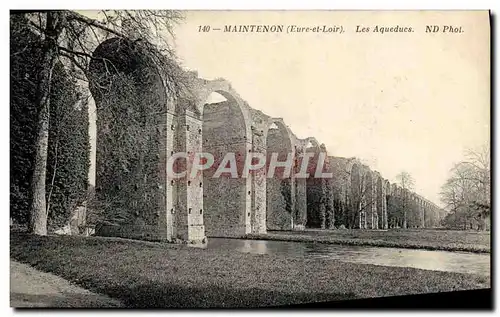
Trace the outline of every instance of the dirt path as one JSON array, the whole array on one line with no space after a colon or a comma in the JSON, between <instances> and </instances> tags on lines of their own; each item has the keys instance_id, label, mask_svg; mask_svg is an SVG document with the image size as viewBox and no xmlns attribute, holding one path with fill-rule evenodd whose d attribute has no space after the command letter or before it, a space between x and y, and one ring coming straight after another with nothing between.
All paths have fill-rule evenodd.
<instances>
[{"instance_id":1,"label":"dirt path","mask_svg":"<svg viewBox=\"0 0 500 317\"><path fill-rule=\"evenodd\" d=\"M39 307L70 307L74 308L95 307L119 307L123 306L120 302L103 295L97 294L72 284L66 280L55 275L39 271L28 265L11 260L10 263L10 306L16 308Z\"/></svg>"}]
</instances>

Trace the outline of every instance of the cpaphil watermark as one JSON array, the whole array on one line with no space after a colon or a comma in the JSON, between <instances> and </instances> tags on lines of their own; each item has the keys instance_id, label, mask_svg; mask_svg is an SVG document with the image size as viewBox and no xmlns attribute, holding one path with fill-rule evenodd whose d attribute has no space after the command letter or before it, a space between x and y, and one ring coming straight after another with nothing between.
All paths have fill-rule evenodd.
<instances>
[{"instance_id":1,"label":"cpaphil watermark","mask_svg":"<svg viewBox=\"0 0 500 317\"><path fill-rule=\"evenodd\" d=\"M171 155L167 162L167 173L169 178L179 179L180 178L195 178L203 175L215 178L225 177L228 178L246 178L254 174L263 175L268 178L279 178L284 179L292 177L299 178L332 178L334 173L328 172L327 155L324 151L317 153L307 152L295 158L292 153L271 153L265 154L256 152L240 153L228 152L224 156L214 157L213 153L203 152L198 153L184 152L178 152Z\"/></svg>"}]
</instances>

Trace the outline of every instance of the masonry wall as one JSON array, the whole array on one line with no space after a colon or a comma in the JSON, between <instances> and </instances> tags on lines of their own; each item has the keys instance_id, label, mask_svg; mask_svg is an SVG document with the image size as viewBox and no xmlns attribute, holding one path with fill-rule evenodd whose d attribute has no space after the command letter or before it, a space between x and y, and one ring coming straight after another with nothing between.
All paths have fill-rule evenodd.
<instances>
[{"instance_id":1,"label":"masonry wall","mask_svg":"<svg viewBox=\"0 0 500 317\"><path fill-rule=\"evenodd\" d=\"M203 136L203 152L208 152L214 155L215 161L213 167L203 172L203 202L205 231L208 237L213 236L224 237L241 235L250 232L250 202L251 192L247 186L247 179L239 177L232 179L230 174L223 174L218 178L212 178L227 152L235 153L238 175L241 175L246 154L247 144L250 140L245 140L244 135L245 128L243 119L239 109L228 101L215 104L205 105L203 116L203 126L202 130Z\"/></svg>"},{"instance_id":2,"label":"masonry wall","mask_svg":"<svg viewBox=\"0 0 500 317\"><path fill-rule=\"evenodd\" d=\"M266 169L262 168L252 172L248 181L251 193L249 205L250 205L251 214L251 218L246 220L251 222L251 232L255 234L264 234L267 232L266 215L267 197L266 188L267 186ZM266 138L263 129L267 127L267 116L260 112L254 112L253 117L254 121L253 123L257 128L252 130L252 141L251 148L253 153L266 153Z\"/></svg>"},{"instance_id":3,"label":"masonry wall","mask_svg":"<svg viewBox=\"0 0 500 317\"><path fill-rule=\"evenodd\" d=\"M202 241L205 237L203 213L203 194L202 175L200 174L194 176L190 174L185 177L177 180L177 207L176 220L177 238L184 240ZM180 152L186 152L188 157L192 157L196 153L200 153L202 149L202 121L189 111L185 114L178 116L178 127L177 129L179 146L178 148ZM186 170L188 174L191 170L191 160L184 160L187 166L180 171Z\"/></svg>"},{"instance_id":4,"label":"masonry wall","mask_svg":"<svg viewBox=\"0 0 500 317\"><path fill-rule=\"evenodd\" d=\"M331 179L333 190L333 199L335 226L340 227L342 226L347 227L348 218L348 212L349 208L348 203L349 200L347 196L348 185L349 175L347 169L347 159L341 157L329 156L329 158L332 174L333 172L333 179Z\"/></svg>"},{"instance_id":5,"label":"masonry wall","mask_svg":"<svg viewBox=\"0 0 500 317\"><path fill-rule=\"evenodd\" d=\"M292 230L292 192L293 186L291 178L283 178L283 174L284 168L276 168L274 177L266 179L266 196L267 205L266 214L267 230ZM278 153L278 161L282 162L286 161L288 153L291 153L290 141L285 139L282 132L278 129L269 129L267 139L267 167L271 159L272 153ZM289 172L291 176L293 171Z\"/></svg>"},{"instance_id":6,"label":"masonry wall","mask_svg":"<svg viewBox=\"0 0 500 317\"><path fill-rule=\"evenodd\" d=\"M362 223L364 224L364 218L359 212L359 207L361 203L362 197L360 188L361 180L361 173L360 168L357 164L353 164L350 170L350 181L349 185L350 189L348 193L349 197L349 202L348 225L349 228L359 228Z\"/></svg>"},{"instance_id":7,"label":"masonry wall","mask_svg":"<svg viewBox=\"0 0 500 317\"><path fill-rule=\"evenodd\" d=\"M126 93L110 95L100 99L97 104L98 112L96 126L97 134L96 169L96 197L99 204L100 216L107 222L126 225L141 226L158 226L160 216L165 213L164 207L159 208L164 200L164 179L161 174L165 169L165 158L160 155L164 145L161 140L165 137L164 125L165 121L163 116L144 116L143 111L144 105L154 99L152 95L139 90L133 91L129 85ZM163 105L158 104L158 109Z\"/></svg>"},{"instance_id":8,"label":"masonry wall","mask_svg":"<svg viewBox=\"0 0 500 317\"><path fill-rule=\"evenodd\" d=\"M322 205L321 201L324 194L323 182L321 178L314 177L315 175L317 163L318 163L319 149L315 147L306 148L306 152L313 153L315 155L311 157L309 161L308 170L309 176L306 180L307 206L307 222L306 227L311 228L325 228L325 213L326 211Z\"/></svg>"}]
</instances>

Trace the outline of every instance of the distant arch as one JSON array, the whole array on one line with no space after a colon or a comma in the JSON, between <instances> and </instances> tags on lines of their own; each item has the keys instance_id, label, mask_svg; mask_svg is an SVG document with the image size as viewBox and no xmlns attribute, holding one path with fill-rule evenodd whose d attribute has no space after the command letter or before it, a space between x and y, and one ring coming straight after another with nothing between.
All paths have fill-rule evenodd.
<instances>
[{"instance_id":1,"label":"distant arch","mask_svg":"<svg viewBox=\"0 0 500 317\"><path fill-rule=\"evenodd\" d=\"M309 137L305 139L306 147L307 148L313 147L317 149L320 149L320 144L316 138L314 137ZM311 146L308 145L310 144Z\"/></svg>"},{"instance_id":2,"label":"distant arch","mask_svg":"<svg viewBox=\"0 0 500 317\"><path fill-rule=\"evenodd\" d=\"M266 171L270 173L269 168L272 157L275 156L279 162L290 161L290 175L284 175L285 167L277 168L272 171L274 177L268 177L266 181L266 225L268 230L293 230L293 217L295 206L295 181L293 176L294 172L292 168L295 157L295 150L293 137L290 130L281 118L269 118L266 134Z\"/></svg>"},{"instance_id":3,"label":"distant arch","mask_svg":"<svg viewBox=\"0 0 500 317\"><path fill-rule=\"evenodd\" d=\"M224 79L218 79L210 81L197 78L195 80L196 94L194 108L188 106L188 109L194 112L201 117L203 116L203 110L208 97L214 92L219 94L226 98L229 103L235 107L237 107L241 113L244 124L244 128L243 137L250 142L252 136L251 129L251 116L248 107L236 91L232 88L230 83Z\"/></svg>"},{"instance_id":4,"label":"distant arch","mask_svg":"<svg viewBox=\"0 0 500 317\"><path fill-rule=\"evenodd\" d=\"M208 237L228 237L251 233L251 203L248 197L252 195L251 185L242 175L246 158L251 148L251 125L247 108L241 99L225 80L205 81L201 79L194 79L199 85L197 97L194 108L188 108L195 116L200 115L202 122L201 140L203 152L207 152L213 155L215 161L210 169L203 171L203 203L205 229ZM228 154L234 154L238 178L233 178L227 173L221 174L220 177L214 178L215 171L220 168L227 167L231 162L225 163L224 160ZM225 100L214 103L208 104L207 100L214 93L220 94ZM221 163L227 164L221 167Z\"/></svg>"}]
</instances>

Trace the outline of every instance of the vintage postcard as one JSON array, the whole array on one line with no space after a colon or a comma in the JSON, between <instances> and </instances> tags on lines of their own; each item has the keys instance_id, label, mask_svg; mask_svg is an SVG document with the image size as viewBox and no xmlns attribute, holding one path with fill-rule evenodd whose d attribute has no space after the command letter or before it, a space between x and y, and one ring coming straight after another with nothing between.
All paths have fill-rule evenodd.
<instances>
[{"instance_id":1,"label":"vintage postcard","mask_svg":"<svg viewBox=\"0 0 500 317\"><path fill-rule=\"evenodd\" d=\"M56 10L52 11L10 11L10 302L12 307L245 308L294 307L491 307L491 212L490 119L491 19L489 11L294 11Z\"/></svg>"}]
</instances>

